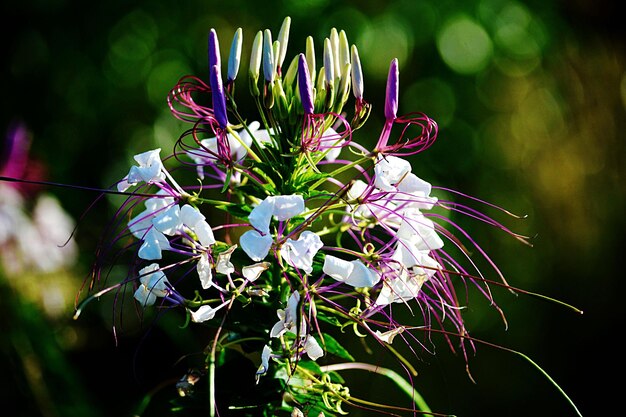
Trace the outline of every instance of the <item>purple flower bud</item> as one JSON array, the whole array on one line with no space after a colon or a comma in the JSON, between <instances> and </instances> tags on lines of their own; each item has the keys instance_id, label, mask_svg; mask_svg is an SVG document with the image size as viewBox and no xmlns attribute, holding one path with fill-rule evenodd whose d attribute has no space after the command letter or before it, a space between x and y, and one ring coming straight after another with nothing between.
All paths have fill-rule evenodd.
<instances>
[{"instance_id":1,"label":"purple flower bud","mask_svg":"<svg viewBox=\"0 0 626 417\"><path fill-rule=\"evenodd\" d=\"M385 112L385 118L388 120L396 118L398 107L399 83L399 77L398 62L396 57L391 62L387 82L386 89Z\"/></svg>"},{"instance_id":2,"label":"purple flower bud","mask_svg":"<svg viewBox=\"0 0 626 417\"><path fill-rule=\"evenodd\" d=\"M208 49L209 71L214 65L221 69L221 61L220 56L219 43L217 35L215 30L211 29L209 33L208 42Z\"/></svg>"},{"instance_id":3,"label":"purple flower bud","mask_svg":"<svg viewBox=\"0 0 626 417\"><path fill-rule=\"evenodd\" d=\"M226 108L226 103L220 69L217 65L213 65L210 70L210 81L212 93L213 107L214 115L220 127L223 129L227 128L228 122Z\"/></svg>"},{"instance_id":4,"label":"purple flower bud","mask_svg":"<svg viewBox=\"0 0 626 417\"><path fill-rule=\"evenodd\" d=\"M312 93L311 80L307 63L306 58L304 54L299 54L298 69L298 78L299 90L301 99L305 114L312 114L314 109Z\"/></svg>"}]
</instances>

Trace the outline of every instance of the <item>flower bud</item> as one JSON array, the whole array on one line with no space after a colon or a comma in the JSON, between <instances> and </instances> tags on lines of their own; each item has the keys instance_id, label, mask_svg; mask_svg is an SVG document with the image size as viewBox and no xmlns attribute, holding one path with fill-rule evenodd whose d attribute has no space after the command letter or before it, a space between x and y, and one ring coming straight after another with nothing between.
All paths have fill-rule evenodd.
<instances>
[{"instance_id":1,"label":"flower bud","mask_svg":"<svg viewBox=\"0 0 626 417\"><path fill-rule=\"evenodd\" d=\"M352 66L351 64L352 87L353 93L356 99L359 100L363 99L364 87L363 77L361 65L357 48L355 45L352 45L351 50L351 58Z\"/></svg>"},{"instance_id":2,"label":"flower bud","mask_svg":"<svg viewBox=\"0 0 626 417\"><path fill-rule=\"evenodd\" d=\"M335 61L333 55L333 51L332 44L330 39L326 38L324 44L324 60L325 78L327 84L333 84L335 79L335 70L334 72L335 65Z\"/></svg>"},{"instance_id":3,"label":"flower bud","mask_svg":"<svg viewBox=\"0 0 626 417\"><path fill-rule=\"evenodd\" d=\"M214 66L218 66L219 69L221 66L219 43L217 35L215 30L211 29L209 33L208 42L208 49L209 71Z\"/></svg>"},{"instance_id":4,"label":"flower bud","mask_svg":"<svg viewBox=\"0 0 626 417\"><path fill-rule=\"evenodd\" d=\"M262 60L264 76L265 80L269 83L273 82L274 78L275 68L273 47L272 36L270 31L267 28L264 33L263 40L263 47Z\"/></svg>"},{"instance_id":5,"label":"flower bud","mask_svg":"<svg viewBox=\"0 0 626 417\"><path fill-rule=\"evenodd\" d=\"M350 63L350 47L348 41L347 36L344 30L341 30L339 34L339 49L338 47L339 64L340 68L345 67L345 64Z\"/></svg>"},{"instance_id":6,"label":"flower bud","mask_svg":"<svg viewBox=\"0 0 626 417\"><path fill-rule=\"evenodd\" d=\"M339 55L339 37L337 29L333 27L331 30L330 39L330 43L331 47L330 50L332 54L333 62L335 70L335 75L338 79L340 75L338 73L338 68L340 68Z\"/></svg>"},{"instance_id":7,"label":"flower bud","mask_svg":"<svg viewBox=\"0 0 626 417\"><path fill-rule=\"evenodd\" d=\"M212 65L210 72L210 81L212 93L213 107L214 115L220 127L223 129L227 128L228 122L226 108L226 104L223 86L221 77L221 73L217 65Z\"/></svg>"},{"instance_id":8,"label":"flower bud","mask_svg":"<svg viewBox=\"0 0 626 417\"><path fill-rule=\"evenodd\" d=\"M298 67L298 77L299 91L303 107L305 114L311 114L314 110L314 106L313 102L311 81L308 67L305 55L303 54L299 54Z\"/></svg>"},{"instance_id":9,"label":"flower bud","mask_svg":"<svg viewBox=\"0 0 626 417\"><path fill-rule=\"evenodd\" d=\"M279 73L282 66L284 62L287 50L289 35L291 19L288 15L284 20L278 35L278 40L280 43L280 48L279 52L276 56L277 60L277 66Z\"/></svg>"},{"instance_id":10,"label":"flower bud","mask_svg":"<svg viewBox=\"0 0 626 417\"><path fill-rule=\"evenodd\" d=\"M306 39L306 50L305 54L308 67L309 73L311 77L311 82L315 84L316 70L316 65L314 45L314 39L309 35Z\"/></svg>"},{"instance_id":11,"label":"flower bud","mask_svg":"<svg viewBox=\"0 0 626 417\"><path fill-rule=\"evenodd\" d=\"M229 82L235 80L238 73L241 59L242 43L242 28L238 28L235 33L231 46L228 64L228 68L227 79Z\"/></svg>"},{"instance_id":12,"label":"flower bud","mask_svg":"<svg viewBox=\"0 0 626 417\"><path fill-rule=\"evenodd\" d=\"M250 90L253 97L258 97L260 93L258 86L258 82L260 71L262 52L263 35L262 31L258 31L254 39L252 47L250 62L249 72L249 76Z\"/></svg>"},{"instance_id":13,"label":"flower bud","mask_svg":"<svg viewBox=\"0 0 626 417\"><path fill-rule=\"evenodd\" d=\"M396 57L391 62L387 82L386 89L385 112L385 118L388 120L397 118L398 103L399 89L399 77L398 62Z\"/></svg>"}]
</instances>

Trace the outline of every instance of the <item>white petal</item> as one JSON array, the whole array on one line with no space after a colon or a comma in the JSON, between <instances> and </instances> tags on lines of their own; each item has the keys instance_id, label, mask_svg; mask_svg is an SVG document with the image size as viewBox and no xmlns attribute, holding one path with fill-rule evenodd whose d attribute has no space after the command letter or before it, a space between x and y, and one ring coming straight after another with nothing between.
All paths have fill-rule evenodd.
<instances>
[{"instance_id":1,"label":"white petal","mask_svg":"<svg viewBox=\"0 0 626 417\"><path fill-rule=\"evenodd\" d=\"M230 258L232 254L237 247L237 245L234 245L222 252L218 256L216 267L216 272L222 274L229 275L234 272L234 265L230 262Z\"/></svg>"},{"instance_id":2,"label":"white petal","mask_svg":"<svg viewBox=\"0 0 626 417\"><path fill-rule=\"evenodd\" d=\"M399 238L408 240L419 250L435 250L443 247L444 243L435 230L434 223L423 215L416 211L405 217L398 230L397 235Z\"/></svg>"},{"instance_id":3,"label":"white petal","mask_svg":"<svg viewBox=\"0 0 626 417\"><path fill-rule=\"evenodd\" d=\"M309 274L312 272L312 266L313 258L318 251L323 245L321 240L318 235L310 231L304 231L296 242L289 238L281 250L281 255L288 264Z\"/></svg>"},{"instance_id":4,"label":"white petal","mask_svg":"<svg viewBox=\"0 0 626 417\"><path fill-rule=\"evenodd\" d=\"M134 298L144 307L149 306L154 304L156 300L156 296L144 285L140 285L137 289L134 294Z\"/></svg>"},{"instance_id":5,"label":"white petal","mask_svg":"<svg viewBox=\"0 0 626 417\"><path fill-rule=\"evenodd\" d=\"M269 268L270 264L269 262L262 262L258 263L248 266L242 267L242 274L245 278L251 282L257 280L262 273Z\"/></svg>"},{"instance_id":6,"label":"white petal","mask_svg":"<svg viewBox=\"0 0 626 417\"><path fill-rule=\"evenodd\" d=\"M138 252L138 256L142 259L149 260L156 260L162 258L162 250L170 248L169 242L166 236L160 232L153 228L151 228L144 237L144 241Z\"/></svg>"},{"instance_id":7,"label":"white petal","mask_svg":"<svg viewBox=\"0 0 626 417\"><path fill-rule=\"evenodd\" d=\"M180 218L181 222L187 226L192 229L201 221L205 219L205 216L196 208L188 204L186 204L181 207L180 212Z\"/></svg>"},{"instance_id":8,"label":"white petal","mask_svg":"<svg viewBox=\"0 0 626 417\"><path fill-rule=\"evenodd\" d=\"M431 183L421 179L414 174L409 172L397 185L397 189L402 192L413 193L417 192L422 194L425 196L429 196L432 189Z\"/></svg>"},{"instance_id":9,"label":"white petal","mask_svg":"<svg viewBox=\"0 0 626 417\"><path fill-rule=\"evenodd\" d=\"M262 236L257 230L249 230L240 237L240 245L244 251L253 261L258 262L263 260L268 254L273 242L272 236L268 235Z\"/></svg>"},{"instance_id":10,"label":"white petal","mask_svg":"<svg viewBox=\"0 0 626 417\"><path fill-rule=\"evenodd\" d=\"M125 176L124 179L120 180L117 185L117 189L119 192L123 192L125 191L133 185L128 182L128 176Z\"/></svg>"},{"instance_id":11,"label":"white petal","mask_svg":"<svg viewBox=\"0 0 626 417\"><path fill-rule=\"evenodd\" d=\"M396 191L395 185L399 182L412 170L409 162L400 158L392 156L379 156L379 157L375 166L375 186L384 191Z\"/></svg>"},{"instance_id":12,"label":"white petal","mask_svg":"<svg viewBox=\"0 0 626 417\"><path fill-rule=\"evenodd\" d=\"M283 322L282 320L275 323L270 332L270 337L274 338L279 337L287 331L284 321Z\"/></svg>"},{"instance_id":13,"label":"white petal","mask_svg":"<svg viewBox=\"0 0 626 417\"><path fill-rule=\"evenodd\" d=\"M267 197L273 199L273 215L280 221L284 221L300 214L305 210L304 200L302 196L293 194L295 195L286 195Z\"/></svg>"},{"instance_id":14,"label":"white petal","mask_svg":"<svg viewBox=\"0 0 626 417\"><path fill-rule=\"evenodd\" d=\"M348 191L347 194L349 200L355 200L363 197L368 187L367 183L359 179L354 182Z\"/></svg>"},{"instance_id":15,"label":"white petal","mask_svg":"<svg viewBox=\"0 0 626 417\"><path fill-rule=\"evenodd\" d=\"M306 340L305 344L304 349L311 360L316 360L324 355L324 351L323 350L317 341L313 336L309 335Z\"/></svg>"},{"instance_id":16,"label":"white petal","mask_svg":"<svg viewBox=\"0 0 626 417\"><path fill-rule=\"evenodd\" d=\"M350 285L356 287L371 287L380 281L380 275L374 270L366 266L361 260L356 260L351 262L354 267L350 274L345 282Z\"/></svg>"},{"instance_id":17,"label":"white petal","mask_svg":"<svg viewBox=\"0 0 626 417\"><path fill-rule=\"evenodd\" d=\"M336 280L341 282L345 282L351 273L354 268L354 264L349 261L344 260L330 255L326 255L325 258L323 268L323 272L330 276Z\"/></svg>"},{"instance_id":18,"label":"white petal","mask_svg":"<svg viewBox=\"0 0 626 417\"><path fill-rule=\"evenodd\" d=\"M165 177L162 171L163 167L159 154L161 149L156 149L136 155L134 158L140 165L131 167L128 176L128 182L131 184L135 184L141 181L148 183L163 181Z\"/></svg>"},{"instance_id":19,"label":"white petal","mask_svg":"<svg viewBox=\"0 0 626 417\"><path fill-rule=\"evenodd\" d=\"M267 197L267 198L254 208L249 215L248 220L251 226L259 231L264 234L269 234L269 225L273 214L274 208L274 202L271 197Z\"/></svg>"},{"instance_id":20,"label":"white petal","mask_svg":"<svg viewBox=\"0 0 626 417\"><path fill-rule=\"evenodd\" d=\"M191 315L192 321L199 323L210 320L215 316L217 310L208 305L203 305L198 308L195 312L191 311Z\"/></svg>"},{"instance_id":21,"label":"white petal","mask_svg":"<svg viewBox=\"0 0 626 417\"><path fill-rule=\"evenodd\" d=\"M193 230L198 238L202 246L207 247L216 243L216 241L212 230L209 224L204 220L202 220L194 226Z\"/></svg>"},{"instance_id":22,"label":"white petal","mask_svg":"<svg viewBox=\"0 0 626 417\"><path fill-rule=\"evenodd\" d=\"M265 345L262 351L261 356L261 363L257 370L256 375L262 375L264 374L268 371L269 367L269 360L272 352L270 347L267 345Z\"/></svg>"},{"instance_id":23,"label":"white petal","mask_svg":"<svg viewBox=\"0 0 626 417\"><path fill-rule=\"evenodd\" d=\"M212 266L209 260L208 254L207 252L203 252L198 262L197 267L197 272L199 276L202 288L207 289L211 287L213 283L212 280Z\"/></svg>"},{"instance_id":24,"label":"white petal","mask_svg":"<svg viewBox=\"0 0 626 417\"><path fill-rule=\"evenodd\" d=\"M152 223L156 229L164 234L171 236L178 232L181 226L180 215L180 209L178 205L173 205L152 219Z\"/></svg>"},{"instance_id":25,"label":"white petal","mask_svg":"<svg viewBox=\"0 0 626 417\"><path fill-rule=\"evenodd\" d=\"M405 327L401 326L394 329L382 333L378 330L376 330L375 335L378 339L382 341L387 343L392 344L393 340L395 336L404 332L405 328Z\"/></svg>"},{"instance_id":26,"label":"white petal","mask_svg":"<svg viewBox=\"0 0 626 417\"><path fill-rule=\"evenodd\" d=\"M166 284L170 284L166 276L157 263L153 263L139 270L140 282L158 297L163 297L167 295L169 289Z\"/></svg>"}]
</instances>

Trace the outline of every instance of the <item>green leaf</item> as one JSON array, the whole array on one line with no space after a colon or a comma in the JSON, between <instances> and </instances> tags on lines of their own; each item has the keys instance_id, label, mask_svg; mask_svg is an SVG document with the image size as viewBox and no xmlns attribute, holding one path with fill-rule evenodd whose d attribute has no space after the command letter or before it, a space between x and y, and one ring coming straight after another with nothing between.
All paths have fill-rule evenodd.
<instances>
[{"instance_id":1,"label":"green leaf","mask_svg":"<svg viewBox=\"0 0 626 417\"><path fill-rule=\"evenodd\" d=\"M342 323L339 321L337 317L327 315L325 312L317 310L317 319L321 321L325 322L337 327L342 327Z\"/></svg>"},{"instance_id":2,"label":"green leaf","mask_svg":"<svg viewBox=\"0 0 626 417\"><path fill-rule=\"evenodd\" d=\"M235 217L242 219L247 219L247 218L252 210L251 206L244 204L240 204L242 205L229 205L224 207L225 210L230 214Z\"/></svg>"},{"instance_id":3,"label":"green leaf","mask_svg":"<svg viewBox=\"0 0 626 417\"><path fill-rule=\"evenodd\" d=\"M323 340L324 338L323 345L326 351L343 359L354 362L355 359L352 356L338 341L331 336L322 332Z\"/></svg>"},{"instance_id":4,"label":"green leaf","mask_svg":"<svg viewBox=\"0 0 626 417\"><path fill-rule=\"evenodd\" d=\"M321 375L323 373L320 366L314 361L310 360L302 360L298 361L298 366L314 373L317 375Z\"/></svg>"}]
</instances>

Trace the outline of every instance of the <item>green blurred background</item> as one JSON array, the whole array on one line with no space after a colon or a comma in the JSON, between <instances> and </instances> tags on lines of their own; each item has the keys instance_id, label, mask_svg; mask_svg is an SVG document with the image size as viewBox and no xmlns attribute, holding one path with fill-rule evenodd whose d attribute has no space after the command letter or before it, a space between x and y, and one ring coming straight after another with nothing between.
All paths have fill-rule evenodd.
<instances>
[{"instance_id":1,"label":"green blurred background","mask_svg":"<svg viewBox=\"0 0 626 417\"><path fill-rule=\"evenodd\" d=\"M535 236L532 249L493 228L459 218L495 260L513 286L559 299L584 310L583 316L555 303L494 288L496 300L505 312L510 327L505 330L498 313L476 294L470 299L466 317L473 336L523 352L544 368L571 397L585 416L619 413L620 393L617 386L624 363L621 343L623 277L619 263L624 253L626 91L625 38L616 2L573 1L455 0L334 1L327 0L207 1L119 1L28 0L2 3L4 34L1 128L19 120L26 124L33 138L31 152L49 181L93 187L107 187L126 173L133 155L156 146L169 150L184 127L169 114L165 96L181 75L194 74L206 79L206 38L209 27L218 30L224 61L236 27L244 28L244 69L255 32L268 28L276 34L285 15L293 18L288 57L304 49L305 36L313 35L319 52L332 26L344 30L359 49L366 79L365 96L375 107L359 141L374 141L382 124L385 79L390 59L397 57L400 63L400 113L424 111L440 123L440 135L433 148L410 159L417 174L436 185L457 189L528 217L522 220L487 211L518 233ZM158 385L182 376L178 357L202 344L177 328L177 320L146 330L129 313L116 343L112 333L113 299L106 296L91 304L77 322L72 320L74 299L93 261L99 238L115 208L105 199L84 213L98 193L68 188L40 187L28 191L54 195L69 214L80 223L74 238L79 248L76 264L45 275L30 269L14 275L0 268L0 407L12 416L132 416L146 392L168 393ZM475 384L466 376L463 358L452 354L442 342L436 356L421 354L415 365L420 373L414 382L434 411L462 416L570 416L574 411L541 374L518 356L481 344L469 362ZM385 380L359 378L352 392L368 398L399 402ZM167 407L150 406L144 416L166 416ZM240 108L248 88L242 78L239 89ZM349 409L356 416L368 414Z\"/></svg>"}]
</instances>

